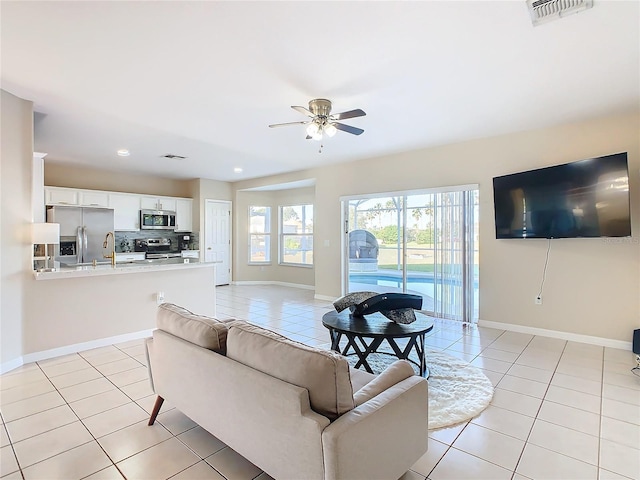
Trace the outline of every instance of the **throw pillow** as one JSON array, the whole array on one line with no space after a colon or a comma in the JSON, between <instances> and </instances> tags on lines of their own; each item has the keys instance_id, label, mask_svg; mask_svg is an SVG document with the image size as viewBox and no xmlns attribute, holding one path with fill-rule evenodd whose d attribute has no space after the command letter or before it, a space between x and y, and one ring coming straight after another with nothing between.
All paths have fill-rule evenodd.
<instances>
[{"instance_id":1,"label":"throw pillow","mask_svg":"<svg viewBox=\"0 0 640 480\"><path fill-rule=\"evenodd\" d=\"M355 406L361 405L401 381L414 375L414 371L410 363L405 360L397 360L389 366L374 379L368 383L354 394L354 400Z\"/></svg>"}]
</instances>

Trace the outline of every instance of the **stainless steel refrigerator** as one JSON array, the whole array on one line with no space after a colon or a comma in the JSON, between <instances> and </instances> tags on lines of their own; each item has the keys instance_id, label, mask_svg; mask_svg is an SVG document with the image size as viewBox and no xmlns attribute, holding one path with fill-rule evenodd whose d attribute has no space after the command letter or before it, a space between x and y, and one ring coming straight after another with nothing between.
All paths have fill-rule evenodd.
<instances>
[{"instance_id":1,"label":"stainless steel refrigerator","mask_svg":"<svg viewBox=\"0 0 640 480\"><path fill-rule=\"evenodd\" d=\"M114 209L100 208L89 208L57 206L47 208L47 222L60 223L60 244L56 246L55 260L67 264L74 264L91 263L95 260L101 263L106 263L109 261L104 259L104 254L109 252L102 247L108 232L114 232ZM112 248L110 243L108 248Z\"/></svg>"}]
</instances>

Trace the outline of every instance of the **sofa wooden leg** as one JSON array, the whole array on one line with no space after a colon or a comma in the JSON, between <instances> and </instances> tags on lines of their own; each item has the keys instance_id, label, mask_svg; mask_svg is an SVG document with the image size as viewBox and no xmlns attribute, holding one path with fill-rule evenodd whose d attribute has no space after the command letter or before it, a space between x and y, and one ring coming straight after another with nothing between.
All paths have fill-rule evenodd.
<instances>
[{"instance_id":1,"label":"sofa wooden leg","mask_svg":"<svg viewBox=\"0 0 640 480\"><path fill-rule=\"evenodd\" d=\"M157 396L157 398L152 411L151 416L148 423L149 426L153 425L159 412L164 400L161 396Z\"/></svg>"}]
</instances>

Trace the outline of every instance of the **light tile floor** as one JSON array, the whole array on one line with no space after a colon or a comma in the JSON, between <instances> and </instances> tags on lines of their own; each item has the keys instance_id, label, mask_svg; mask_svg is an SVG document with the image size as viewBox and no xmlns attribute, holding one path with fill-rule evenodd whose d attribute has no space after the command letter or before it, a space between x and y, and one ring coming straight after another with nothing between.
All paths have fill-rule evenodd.
<instances>
[{"instance_id":1,"label":"light tile floor","mask_svg":"<svg viewBox=\"0 0 640 480\"><path fill-rule=\"evenodd\" d=\"M497 388L491 405L477 417L466 423L430 432L429 450L401 480L488 479L640 479L640 379L629 372L635 361L631 352L438 320L427 340L428 347L444 350L481 368ZM271 478L166 402L154 427L146 425L154 400L147 378L142 341L132 341L26 365L0 377L1 444L0 471L1 479L190 479L267 480ZM330 302L314 300L312 291L274 286L227 286L218 288L218 316L245 319L310 345L327 345L329 335L321 323L322 315L331 308Z\"/></svg>"}]
</instances>

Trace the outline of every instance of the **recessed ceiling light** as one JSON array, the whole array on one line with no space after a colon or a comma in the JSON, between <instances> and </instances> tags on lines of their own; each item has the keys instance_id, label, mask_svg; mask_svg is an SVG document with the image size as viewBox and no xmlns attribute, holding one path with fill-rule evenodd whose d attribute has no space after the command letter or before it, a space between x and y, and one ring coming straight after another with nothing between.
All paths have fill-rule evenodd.
<instances>
[{"instance_id":1,"label":"recessed ceiling light","mask_svg":"<svg viewBox=\"0 0 640 480\"><path fill-rule=\"evenodd\" d=\"M243 171L243 169L239 167L235 167L234 170L235 173L242 173Z\"/></svg>"},{"instance_id":2,"label":"recessed ceiling light","mask_svg":"<svg viewBox=\"0 0 640 480\"><path fill-rule=\"evenodd\" d=\"M130 155L130 154L129 150L125 149L121 149L117 151L117 155L120 156L125 157Z\"/></svg>"}]
</instances>

